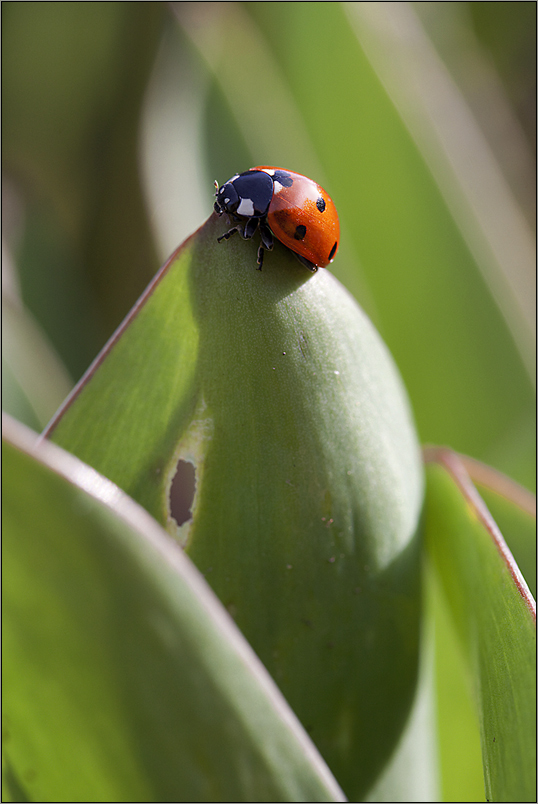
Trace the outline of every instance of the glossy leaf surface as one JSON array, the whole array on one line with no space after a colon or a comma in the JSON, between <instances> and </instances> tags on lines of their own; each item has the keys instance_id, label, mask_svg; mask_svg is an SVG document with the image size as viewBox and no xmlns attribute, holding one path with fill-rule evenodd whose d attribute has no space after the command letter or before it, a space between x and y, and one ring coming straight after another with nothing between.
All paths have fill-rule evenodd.
<instances>
[{"instance_id":1,"label":"glossy leaf surface","mask_svg":"<svg viewBox=\"0 0 538 804\"><path fill-rule=\"evenodd\" d=\"M4 743L8 767L6 782L14 801L323 801L344 800L336 783L270 678L195 568L150 516L106 479L54 446L44 443L36 452L24 431L7 423L5 444L3 629Z\"/></svg>"}]
</instances>

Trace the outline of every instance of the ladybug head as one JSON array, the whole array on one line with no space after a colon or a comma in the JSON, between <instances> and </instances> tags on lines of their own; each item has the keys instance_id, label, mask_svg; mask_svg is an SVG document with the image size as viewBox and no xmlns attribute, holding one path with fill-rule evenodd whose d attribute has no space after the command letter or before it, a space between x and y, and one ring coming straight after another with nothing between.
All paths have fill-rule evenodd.
<instances>
[{"instance_id":1,"label":"ladybug head","mask_svg":"<svg viewBox=\"0 0 538 804\"><path fill-rule=\"evenodd\" d=\"M214 209L217 214L228 213L233 213L236 211L240 201L239 195L234 187L233 182L229 181L216 190L216 200L214 204Z\"/></svg>"}]
</instances>

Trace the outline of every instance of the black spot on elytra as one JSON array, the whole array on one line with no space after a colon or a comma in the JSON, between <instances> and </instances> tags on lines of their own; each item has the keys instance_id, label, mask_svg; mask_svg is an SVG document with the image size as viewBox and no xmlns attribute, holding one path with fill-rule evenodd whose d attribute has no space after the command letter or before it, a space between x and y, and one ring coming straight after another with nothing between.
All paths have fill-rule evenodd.
<instances>
[{"instance_id":1,"label":"black spot on elytra","mask_svg":"<svg viewBox=\"0 0 538 804\"><path fill-rule=\"evenodd\" d=\"M325 211L326 205L325 201L322 196L318 196L316 203L317 209L322 213Z\"/></svg>"},{"instance_id":2,"label":"black spot on elytra","mask_svg":"<svg viewBox=\"0 0 538 804\"><path fill-rule=\"evenodd\" d=\"M336 241L333 246L330 252L329 257L329 262L333 259L336 252L338 246L338 242Z\"/></svg>"},{"instance_id":3,"label":"black spot on elytra","mask_svg":"<svg viewBox=\"0 0 538 804\"><path fill-rule=\"evenodd\" d=\"M294 235L294 239L299 240L303 240L306 234L306 226L302 225L298 225L296 228Z\"/></svg>"}]
</instances>

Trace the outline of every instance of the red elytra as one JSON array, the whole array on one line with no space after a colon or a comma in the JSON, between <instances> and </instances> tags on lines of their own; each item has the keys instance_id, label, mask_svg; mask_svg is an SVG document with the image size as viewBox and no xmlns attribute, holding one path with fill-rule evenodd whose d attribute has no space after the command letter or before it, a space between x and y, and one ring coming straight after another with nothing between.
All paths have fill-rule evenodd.
<instances>
[{"instance_id":1,"label":"red elytra","mask_svg":"<svg viewBox=\"0 0 538 804\"><path fill-rule=\"evenodd\" d=\"M338 248L340 231L338 215L334 203L326 191L317 183L305 176L291 171L271 166L255 166L252 170L265 172L273 178L274 190L267 214L267 222L275 237L293 251L317 267L325 267L333 260ZM289 176L290 183L287 187L281 180Z\"/></svg>"}]
</instances>

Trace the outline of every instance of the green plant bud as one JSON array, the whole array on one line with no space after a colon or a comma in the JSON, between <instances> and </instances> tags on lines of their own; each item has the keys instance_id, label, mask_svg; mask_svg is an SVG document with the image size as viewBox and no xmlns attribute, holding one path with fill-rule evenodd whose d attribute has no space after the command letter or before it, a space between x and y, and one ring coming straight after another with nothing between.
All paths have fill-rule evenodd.
<instances>
[{"instance_id":1,"label":"green plant bud","mask_svg":"<svg viewBox=\"0 0 538 804\"><path fill-rule=\"evenodd\" d=\"M388 351L365 314L327 269L311 275L280 242L266 255L262 272L256 269L257 236L247 243L238 236L218 244L217 239L228 227L228 221L215 215L170 260L54 426L53 438L121 486L151 512L179 540L265 664L350 799L361 800L390 757L412 704L417 676L420 610L419 526L423 492L421 456L405 391Z\"/></svg>"}]
</instances>

